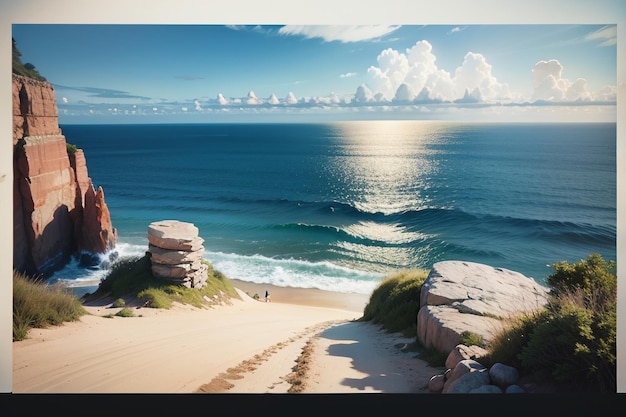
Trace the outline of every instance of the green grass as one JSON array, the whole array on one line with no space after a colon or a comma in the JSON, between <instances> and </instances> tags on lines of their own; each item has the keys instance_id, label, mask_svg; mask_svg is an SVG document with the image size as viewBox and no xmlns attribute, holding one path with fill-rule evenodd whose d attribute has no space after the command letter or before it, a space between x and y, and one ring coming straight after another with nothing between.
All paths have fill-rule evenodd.
<instances>
[{"instance_id":1,"label":"green grass","mask_svg":"<svg viewBox=\"0 0 626 417\"><path fill-rule=\"evenodd\" d=\"M382 324L388 332L401 332L407 337L416 335L417 314L419 309L421 287L428 275L428 271L424 270L411 269L400 271L382 280L373 292L368 303L365 307L363 316L360 320Z\"/></svg>"},{"instance_id":2,"label":"green grass","mask_svg":"<svg viewBox=\"0 0 626 417\"><path fill-rule=\"evenodd\" d=\"M77 320L83 315L87 313L78 299L69 291L59 285L49 285L32 279L21 273L13 271L13 341L23 340L27 337L28 331L32 328L45 328L52 325L58 325L64 322Z\"/></svg>"},{"instance_id":3,"label":"green grass","mask_svg":"<svg viewBox=\"0 0 626 417\"><path fill-rule=\"evenodd\" d=\"M151 271L150 252L141 257L129 257L118 260L113 264L109 273L101 282L95 293L84 296L83 301L89 301L105 297L120 298L136 298L141 303L153 308L160 308L167 309L171 308L174 302L191 305L200 308L205 308L217 303L226 302L231 298L241 299L239 295L228 279L222 273L214 270L209 261L201 260L208 267L206 285L200 289L184 287L176 283L155 277Z\"/></svg>"},{"instance_id":4,"label":"green grass","mask_svg":"<svg viewBox=\"0 0 626 417\"><path fill-rule=\"evenodd\" d=\"M111 307L115 308L124 307L126 306L126 303L124 299L122 298L118 298L112 303Z\"/></svg>"},{"instance_id":5,"label":"green grass","mask_svg":"<svg viewBox=\"0 0 626 417\"><path fill-rule=\"evenodd\" d=\"M170 308L174 302L191 305L200 308L208 308L212 305L227 302L232 298L241 298L228 279L220 271L215 271L208 261L202 260L208 267L206 286L200 289L187 288L175 283L153 277L151 270L150 255L148 251L145 256L122 258L113 264L110 271L93 294L87 294L79 300L71 291L59 285L50 285L36 281L20 273L14 271L13 278L13 341L26 339L30 328L41 328L77 320L84 314L88 314L81 303L106 298L113 298L112 307L123 308L116 313L104 316L110 318L115 316L126 317L136 317L132 310L127 306L127 302L136 299L143 304L153 308Z\"/></svg>"},{"instance_id":6,"label":"green grass","mask_svg":"<svg viewBox=\"0 0 626 417\"><path fill-rule=\"evenodd\" d=\"M124 317L133 317L135 316L133 310L125 307L126 308L123 308L116 313L115 316Z\"/></svg>"},{"instance_id":7,"label":"green grass","mask_svg":"<svg viewBox=\"0 0 626 417\"><path fill-rule=\"evenodd\" d=\"M69 156L75 154L78 149L76 145L70 143L66 143L66 150Z\"/></svg>"}]
</instances>

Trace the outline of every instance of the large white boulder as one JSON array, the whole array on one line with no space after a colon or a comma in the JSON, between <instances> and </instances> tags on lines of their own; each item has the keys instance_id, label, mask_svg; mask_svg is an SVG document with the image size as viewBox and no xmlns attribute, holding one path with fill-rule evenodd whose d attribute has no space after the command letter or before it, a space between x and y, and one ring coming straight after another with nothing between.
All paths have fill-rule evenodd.
<instances>
[{"instance_id":1,"label":"large white boulder","mask_svg":"<svg viewBox=\"0 0 626 417\"><path fill-rule=\"evenodd\" d=\"M435 263L422 287L420 297L420 307L417 317L417 338L425 347L432 347L444 353L450 352L460 343L462 332L467 331L479 334L487 344L501 328L502 320L513 317L521 313L537 310L546 304L549 289L518 272L477 263L460 261L444 261Z\"/></svg>"}]
</instances>

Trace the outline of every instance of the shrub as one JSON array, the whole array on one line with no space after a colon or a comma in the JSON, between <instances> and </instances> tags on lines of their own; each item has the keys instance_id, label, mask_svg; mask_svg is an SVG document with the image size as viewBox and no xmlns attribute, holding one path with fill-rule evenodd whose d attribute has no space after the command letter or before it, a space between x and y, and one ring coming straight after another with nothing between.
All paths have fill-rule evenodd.
<instances>
[{"instance_id":1,"label":"shrub","mask_svg":"<svg viewBox=\"0 0 626 417\"><path fill-rule=\"evenodd\" d=\"M485 343L483 337L479 334L468 331L463 331L460 336L461 337L460 343L466 346L474 346L485 347Z\"/></svg>"},{"instance_id":2,"label":"shrub","mask_svg":"<svg viewBox=\"0 0 626 417\"><path fill-rule=\"evenodd\" d=\"M416 335L417 314L419 309L421 287L428 275L428 271L422 270L403 270L385 278L374 290L364 310L364 314L361 320L381 324L390 332L402 332L406 335Z\"/></svg>"},{"instance_id":3,"label":"shrub","mask_svg":"<svg viewBox=\"0 0 626 417\"><path fill-rule=\"evenodd\" d=\"M121 307L125 307L126 305L126 304L124 300L125 299L119 298L112 303L111 307L116 308Z\"/></svg>"},{"instance_id":4,"label":"shrub","mask_svg":"<svg viewBox=\"0 0 626 417\"><path fill-rule=\"evenodd\" d=\"M125 307L116 313L115 316L124 317L134 317L134 314L132 310L128 308Z\"/></svg>"},{"instance_id":5,"label":"shrub","mask_svg":"<svg viewBox=\"0 0 626 417\"><path fill-rule=\"evenodd\" d=\"M66 150L69 155L73 155L77 150L78 149L76 145L68 143L66 143Z\"/></svg>"},{"instance_id":6,"label":"shrub","mask_svg":"<svg viewBox=\"0 0 626 417\"><path fill-rule=\"evenodd\" d=\"M106 296L115 297L128 296L137 298L148 307L169 309L174 301L195 306L200 308L215 302L231 298L240 298L238 293L227 278L220 271L215 271L210 263L204 259L200 261L207 266L207 278L206 285L200 289L186 287L154 276L151 270L151 255L149 251L143 257L126 257L119 259L112 264L111 270L101 282L97 290L92 294L86 296L84 300L91 300Z\"/></svg>"},{"instance_id":7,"label":"shrub","mask_svg":"<svg viewBox=\"0 0 626 417\"><path fill-rule=\"evenodd\" d=\"M562 262L553 265L555 272L546 279L552 289L545 309L516 318L492 341L489 356L489 362L499 361L519 368L525 374L532 375L547 382L554 382L565 385L574 390L594 390L614 392L616 385L616 322L617 282L615 262L606 262L600 255L592 254L586 259L574 264Z\"/></svg>"},{"instance_id":8,"label":"shrub","mask_svg":"<svg viewBox=\"0 0 626 417\"><path fill-rule=\"evenodd\" d=\"M105 278L102 279L98 288L90 297L95 298L107 295L113 297L121 297L127 294L132 294L152 285L156 285L162 282L152 275L151 268L150 252L146 252L145 256L139 257L124 257L117 260L111 265L110 271Z\"/></svg>"},{"instance_id":9,"label":"shrub","mask_svg":"<svg viewBox=\"0 0 626 417\"><path fill-rule=\"evenodd\" d=\"M540 322L532 332L528 344L519 354L523 367L530 372L544 375L546 370L550 370L548 377L557 382L570 384L581 389L593 389L596 384L597 389L603 391L615 389L616 377L616 309L611 309L595 312L580 305L568 301L558 300L550 304L544 321Z\"/></svg>"},{"instance_id":10,"label":"shrub","mask_svg":"<svg viewBox=\"0 0 626 417\"><path fill-rule=\"evenodd\" d=\"M60 285L49 285L33 279L14 270L13 275L13 341L25 339L30 328L43 328L53 325L58 325L64 322L77 320L83 315L87 313L77 298L69 291Z\"/></svg>"},{"instance_id":11,"label":"shrub","mask_svg":"<svg viewBox=\"0 0 626 417\"><path fill-rule=\"evenodd\" d=\"M609 302L615 298L617 289L616 270L616 265L615 261L607 262L598 254L590 254L586 260L581 260L577 263L569 264L563 261L552 265L556 272L547 278L547 283L551 288L553 294L557 295L570 292L576 289L581 289L584 296L583 302L590 308L596 307L588 303L593 301L598 305L603 305Z\"/></svg>"}]
</instances>

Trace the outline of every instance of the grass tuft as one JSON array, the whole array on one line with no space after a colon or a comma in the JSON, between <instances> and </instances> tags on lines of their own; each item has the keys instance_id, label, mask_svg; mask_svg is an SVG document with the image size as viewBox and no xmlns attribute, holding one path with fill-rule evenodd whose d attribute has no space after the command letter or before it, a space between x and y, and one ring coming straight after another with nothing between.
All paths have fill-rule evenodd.
<instances>
[{"instance_id":1,"label":"grass tuft","mask_svg":"<svg viewBox=\"0 0 626 417\"><path fill-rule=\"evenodd\" d=\"M77 298L68 290L59 284L51 285L37 281L19 272L13 271L13 341L24 340L27 336L29 329L34 328L43 328L53 325L58 325L64 322L77 320L83 315L87 313Z\"/></svg>"},{"instance_id":2,"label":"grass tuft","mask_svg":"<svg viewBox=\"0 0 626 417\"><path fill-rule=\"evenodd\" d=\"M205 308L217 303L228 302L230 298L241 298L228 279L220 272L215 270L210 262L203 259L202 261L207 267L207 278L206 285L202 288L188 288L164 279L158 278L153 275L151 269L151 253L147 251L143 257L127 257L119 259L113 264L109 273L101 282L95 293L84 296L84 301L89 301L105 297L111 297L121 299L121 297L136 298L146 307L167 309L171 308L174 302L191 305L200 308Z\"/></svg>"},{"instance_id":3,"label":"grass tuft","mask_svg":"<svg viewBox=\"0 0 626 417\"><path fill-rule=\"evenodd\" d=\"M401 332L406 336L416 336L417 315L419 308L421 287L428 275L428 271L414 269L416 270L403 270L387 277L375 288L364 310L364 314L361 320L382 324L388 332Z\"/></svg>"}]
</instances>

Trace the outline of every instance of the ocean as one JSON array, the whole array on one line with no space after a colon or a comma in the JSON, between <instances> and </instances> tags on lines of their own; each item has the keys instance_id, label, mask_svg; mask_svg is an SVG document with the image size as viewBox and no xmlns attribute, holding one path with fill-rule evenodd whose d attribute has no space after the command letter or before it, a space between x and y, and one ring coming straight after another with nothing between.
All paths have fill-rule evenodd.
<instances>
[{"instance_id":1,"label":"ocean","mask_svg":"<svg viewBox=\"0 0 626 417\"><path fill-rule=\"evenodd\" d=\"M384 277L404 268L430 269L435 262L446 260L472 261L514 270L543 283L554 270L551 265L560 261L576 262L594 252L616 261L616 123L488 124L424 121L356 121L312 124L172 124L60 125L66 140L84 150L89 173L96 188L102 185L114 228L118 230L117 254L121 257L142 255L148 250L147 231L150 222L170 219L193 223L204 240L205 258L228 277L255 283L369 294ZM107 272L106 267L82 268L73 261L50 278L72 287L77 294L93 291Z\"/></svg>"}]
</instances>

